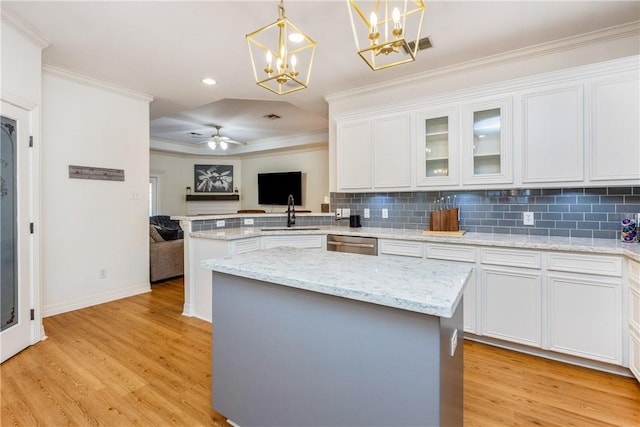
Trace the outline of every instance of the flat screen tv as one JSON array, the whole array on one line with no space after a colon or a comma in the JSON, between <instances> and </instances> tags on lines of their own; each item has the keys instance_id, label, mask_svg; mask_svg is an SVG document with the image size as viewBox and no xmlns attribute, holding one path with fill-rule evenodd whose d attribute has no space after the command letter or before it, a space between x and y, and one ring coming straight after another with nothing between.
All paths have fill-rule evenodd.
<instances>
[{"instance_id":1,"label":"flat screen tv","mask_svg":"<svg viewBox=\"0 0 640 427\"><path fill-rule=\"evenodd\" d=\"M287 205L288 198L289 194L293 195L295 205L302 206L302 172L298 171L296 172L258 173L258 204L263 205Z\"/></svg>"}]
</instances>

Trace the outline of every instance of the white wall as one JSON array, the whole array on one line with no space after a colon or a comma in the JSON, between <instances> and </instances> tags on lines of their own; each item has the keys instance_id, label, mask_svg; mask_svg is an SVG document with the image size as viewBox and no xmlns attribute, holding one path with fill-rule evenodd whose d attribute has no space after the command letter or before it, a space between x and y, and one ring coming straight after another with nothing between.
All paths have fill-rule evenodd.
<instances>
[{"instance_id":1,"label":"white wall","mask_svg":"<svg viewBox=\"0 0 640 427\"><path fill-rule=\"evenodd\" d=\"M18 99L34 107L39 106L41 98L41 49L47 44L42 40L33 40L36 35L30 34L31 37L19 30L21 24L3 10L0 40L2 44L1 59L1 85L3 101L10 97L9 101Z\"/></svg>"},{"instance_id":2,"label":"white wall","mask_svg":"<svg viewBox=\"0 0 640 427\"><path fill-rule=\"evenodd\" d=\"M260 208L270 211L272 206L258 206L257 183L257 173L269 172L303 171L303 208L319 212L325 195L328 195L328 149L326 145L249 155L238 158L215 156L198 156L152 151L150 157L150 174L159 177L160 204L158 214L179 216L188 214L185 198L186 186L194 187L194 164L221 164L234 166L234 186L239 188L241 209L253 209Z\"/></svg>"},{"instance_id":3,"label":"white wall","mask_svg":"<svg viewBox=\"0 0 640 427\"><path fill-rule=\"evenodd\" d=\"M43 72L42 112L42 209L43 291L42 309L44 317L144 292L149 291L148 195L149 157L149 98L132 94L59 73ZM76 179L69 179L68 165L124 169L125 182ZM99 278L99 271L106 269L107 278ZM141 196L135 199L135 192Z\"/></svg>"},{"instance_id":4,"label":"white wall","mask_svg":"<svg viewBox=\"0 0 640 427\"><path fill-rule=\"evenodd\" d=\"M258 206L257 177L258 173L299 171L303 172L303 204L302 209L307 209L316 212L320 212L324 197L329 195L329 175L328 150L326 146L274 153L258 154L242 158L242 172L244 185L241 190L241 203L243 209L250 209L261 208L270 211L272 206ZM279 211L285 208L277 207L272 207Z\"/></svg>"},{"instance_id":5,"label":"white wall","mask_svg":"<svg viewBox=\"0 0 640 427\"><path fill-rule=\"evenodd\" d=\"M211 165L232 165L234 169L234 187L239 187L242 198L242 162L237 158L218 156L196 156L153 151L150 155L150 174L158 176L160 197L159 199L158 214L180 216L187 215L186 188L190 186L194 195L194 165L198 164Z\"/></svg>"}]
</instances>

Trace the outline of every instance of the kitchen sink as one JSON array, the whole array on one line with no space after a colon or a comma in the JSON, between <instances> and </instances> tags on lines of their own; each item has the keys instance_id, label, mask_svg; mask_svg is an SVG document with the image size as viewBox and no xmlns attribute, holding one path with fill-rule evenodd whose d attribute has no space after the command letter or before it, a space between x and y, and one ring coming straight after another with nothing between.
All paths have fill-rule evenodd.
<instances>
[{"instance_id":1,"label":"kitchen sink","mask_svg":"<svg viewBox=\"0 0 640 427\"><path fill-rule=\"evenodd\" d=\"M316 226L298 226L288 227L284 226L286 227L263 227L262 226L261 231L287 231L316 230L320 230L320 228Z\"/></svg>"}]
</instances>

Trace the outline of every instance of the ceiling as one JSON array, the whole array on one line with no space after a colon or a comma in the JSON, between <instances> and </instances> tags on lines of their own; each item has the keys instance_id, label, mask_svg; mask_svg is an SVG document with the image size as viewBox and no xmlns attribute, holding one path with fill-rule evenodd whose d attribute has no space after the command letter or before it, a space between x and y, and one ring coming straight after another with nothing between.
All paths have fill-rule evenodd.
<instances>
[{"instance_id":1,"label":"ceiling","mask_svg":"<svg viewBox=\"0 0 640 427\"><path fill-rule=\"evenodd\" d=\"M255 85L245 38L247 34L277 19L277 0L247 1L43 1L3 1L1 5L33 27L52 43L43 51L43 63L151 95L154 99L150 106L151 148L200 154L212 154L202 140L188 136L190 132L212 135L216 132L212 125L222 125L221 134L249 144L228 152L249 152L326 139L327 111L326 95L466 62L509 51L640 20L640 1L427 1L422 37L429 36L434 47L419 53L415 62L375 72L370 70L356 53L345 0L284 0L287 18L318 42L309 89L279 96ZM203 77L213 77L218 83L212 87L201 84ZM271 121L263 116L275 113L283 118Z\"/></svg>"}]
</instances>

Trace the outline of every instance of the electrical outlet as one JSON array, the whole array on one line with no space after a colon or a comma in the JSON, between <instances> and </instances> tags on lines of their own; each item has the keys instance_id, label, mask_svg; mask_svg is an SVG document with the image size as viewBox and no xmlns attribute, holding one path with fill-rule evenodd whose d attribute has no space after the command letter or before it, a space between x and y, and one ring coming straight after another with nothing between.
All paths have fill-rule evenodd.
<instances>
[{"instance_id":1,"label":"electrical outlet","mask_svg":"<svg viewBox=\"0 0 640 427\"><path fill-rule=\"evenodd\" d=\"M225 225L225 220L217 220L216 223L216 227L224 227Z\"/></svg>"},{"instance_id":2,"label":"electrical outlet","mask_svg":"<svg viewBox=\"0 0 640 427\"><path fill-rule=\"evenodd\" d=\"M254 225L254 219L252 218L245 218L244 221L244 225Z\"/></svg>"},{"instance_id":3,"label":"electrical outlet","mask_svg":"<svg viewBox=\"0 0 640 427\"><path fill-rule=\"evenodd\" d=\"M350 208L344 208L343 207L342 212L343 217L349 217L350 215Z\"/></svg>"},{"instance_id":4,"label":"electrical outlet","mask_svg":"<svg viewBox=\"0 0 640 427\"><path fill-rule=\"evenodd\" d=\"M99 277L100 279L104 279L107 278L107 269L100 269L99 272Z\"/></svg>"},{"instance_id":5,"label":"electrical outlet","mask_svg":"<svg viewBox=\"0 0 640 427\"><path fill-rule=\"evenodd\" d=\"M133 200L140 200L141 198L141 196L139 192L134 190L134 191L131 192L131 194L130 198Z\"/></svg>"},{"instance_id":6,"label":"electrical outlet","mask_svg":"<svg viewBox=\"0 0 640 427\"><path fill-rule=\"evenodd\" d=\"M388 210L387 208L383 208L382 211L382 217L383 219L387 219L388 217Z\"/></svg>"},{"instance_id":7,"label":"electrical outlet","mask_svg":"<svg viewBox=\"0 0 640 427\"><path fill-rule=\"evenodd\" d=\"M368 208L364 208L364 212L363 212L365 220L366 219L370 218L370 209Z\"/></svg>"},{"instance_id":8,"label":"electrical outlet","mask_svg":"<svg viewBox=\"0 0 640 427\"><path fill-rule=\"evenodd\" d=\"M535 224L534 217L534 213L532 212L523 212L523 224L525 225L532 226Z\"/></svg>"},{"instance_id":9,"label":"electrical outlet","mask_svg":"<svg viewBox=\"0 0 640 427\"><path fill-rule=\"evenodd\" d=\"M341 219L342 217L342 209L338 208L337 207L335 215L336 219Z\"/></svg>"}]
</instances>

